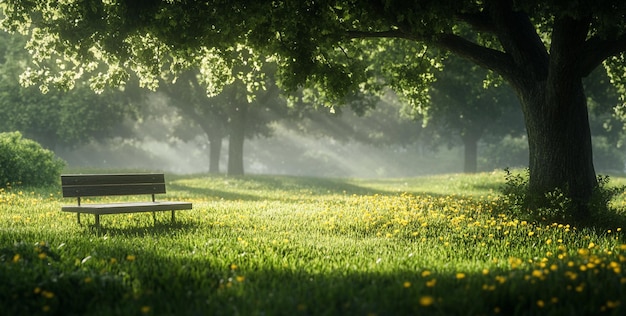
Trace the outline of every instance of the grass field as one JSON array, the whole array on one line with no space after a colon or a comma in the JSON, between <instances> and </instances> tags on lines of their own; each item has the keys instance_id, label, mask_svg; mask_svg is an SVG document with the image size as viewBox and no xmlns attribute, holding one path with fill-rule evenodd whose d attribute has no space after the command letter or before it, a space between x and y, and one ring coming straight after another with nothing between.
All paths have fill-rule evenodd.
<instances>
[{"instance_id":1,"label":"grass field","mask_svg":"<svg viewBox=\"0 0 626 316\"><path fill-rule=\"evenodd\" d=\"M449 175L404 179L329 179L271 176L234 178L201 175L168 177L168 193L158 198L193 201L194 210L177 212L177 223L171 223L167 212L158 214L156 224L150 214L102 215L100 231L93 227L93 216L82 215L83 225L78 225L74 214L60 212L61 205L75 202L60 196L59 187L0 189L0 308L2 315L436 315L589 315L626 313L626 241L621 224L599 227L576 227L562 223L537 222L512 217L498 192L504 181L504 172L471 175ZM614 200L614 208L620 213L625 207L623 195ZM624 184L626 180L618 177L611 184Z\"/></svg>"}]
</instances>

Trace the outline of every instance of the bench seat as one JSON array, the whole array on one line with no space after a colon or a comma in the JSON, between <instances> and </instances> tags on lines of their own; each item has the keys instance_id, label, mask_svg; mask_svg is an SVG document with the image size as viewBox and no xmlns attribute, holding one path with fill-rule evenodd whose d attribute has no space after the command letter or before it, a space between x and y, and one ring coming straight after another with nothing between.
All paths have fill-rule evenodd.
<instances>
[{"instance_id":1,"label":"bench seat","mask_svg":"<svg viewBox=\"0 0 626 316\"><path fill-rule=\"evenodd\" d=\"M192 209L192 203L188 202L180 202L158 201L156 202L128 202L118 203L96 204L84 204L80 206L76 206L72 205L62 206L62 211L69 212L96 214L110 214L127 213L142 212L165 211L183 210Z\"/></svg>"}]
</instances>

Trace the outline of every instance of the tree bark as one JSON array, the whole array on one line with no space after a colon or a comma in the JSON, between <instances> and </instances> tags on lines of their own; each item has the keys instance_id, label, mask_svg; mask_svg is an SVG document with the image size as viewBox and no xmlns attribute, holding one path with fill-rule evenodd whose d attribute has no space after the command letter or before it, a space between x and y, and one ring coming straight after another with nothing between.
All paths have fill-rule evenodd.
<instances>
[{"instance_id":1,"label":"tree bark","mask_svg":"<svg viewBox=\"0 0 626 316\"><path fill-rule=\"evenodd\" d=\"M590 214L588 203L597 182L592 156L591 134L588 119L587 107L581 79L573 76L568 78L562 77L552 84L537 84L533 87L522 91L520 96L525 116L529 145L529 166L530 172L529 187L531 195L542 196L547 192L559 188L574 202L574 209L570 210L573 216L580 219L586 219Z\"/></svg>"}]
</instances>

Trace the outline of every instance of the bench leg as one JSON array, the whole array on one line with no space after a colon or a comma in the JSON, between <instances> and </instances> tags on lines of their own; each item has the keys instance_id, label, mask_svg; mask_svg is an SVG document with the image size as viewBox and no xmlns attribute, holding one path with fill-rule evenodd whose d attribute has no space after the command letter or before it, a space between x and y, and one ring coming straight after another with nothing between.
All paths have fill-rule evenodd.
<instances>
[{"instance_id":1,"label":"bench leg","mask_svg":"<svg viewBox=\"0 0 626 316\"><path fill-rule=\"evenodd\" d=\"M80 219L80 213L77 213L77 223L80 225L81 224Z\"/></svg>"},{"instance_id":2,"label":"bench leg","mask_svg":"<svg viewBox=\"0 0 626 316\"><path fill-rule=\"evenodd\" d=\"M152 213L153 217L154 224L156 225L157 221L156 216L156 212L153 211Z\"/></svg>"},{"instance_id":3,"label":"bench leg","mask_svg":"<svg viewBox=\"0 0 626 316\"><path fill-rule=\"evenodd\" d=\"M95 216L95 226L99 228L100 226L100 219L99 214L94 214Z\"/></svg>"},{"instance_id":4,"label":"bench leg","mask_svg":"<svg viewBox=\"0 0 626 316\"><path fill-rule=\"evenodd\" d=\"M173 224L175 221L175 212L173 209L171 212L171 220Z\"/></svg>"}]
</instances>

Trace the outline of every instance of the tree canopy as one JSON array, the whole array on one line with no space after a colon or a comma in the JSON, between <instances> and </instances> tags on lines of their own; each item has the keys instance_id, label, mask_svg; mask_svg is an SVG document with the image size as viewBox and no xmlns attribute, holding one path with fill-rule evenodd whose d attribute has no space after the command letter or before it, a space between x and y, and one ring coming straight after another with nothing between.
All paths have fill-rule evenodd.
<instances>
[{"instance_id":1,"label":"tree canopy","mask_svg":"<svg viewBox=\"0 0 626 316\"><path fill-rule=\"evenodd\" d=\"M81 145L93 140L101 140L116 134L121 134L117 124L125 117L132 116L133 108L127 95L117 91L110 91L100 94L96 94L82 83L78 83L77 88L68 92L52 87L44 94L36 87L23 87L18 83L29 55L23 48L25 40L22 36L12 36L0 30L0 115L3 119L0 130L7 132L20 131L25 136L35 140L47 148L54 150L59 146L70 147Z\"/></svg>"},{"instance_id":2,"label":"tree canopy","mask_svg":"<svg viewBox=\"0 0 626 316\"><path fill-rule=\"evenodd\" d=\"M278 83L287 89L308 88L317 91L319 100L330 103L357 91L378 91L385 85L392 88L419 109L426 109L428 85L433 81L432 70L441 66L440 60L448 53L460 56L499 75L513 87L519 97L528 133L530 160L530 191L540 195L555 188L561 189L575 201L573 213L583 217L589 215L588 202L597 183L593 162L586 100L582 80L601 64L610 67L613 81L620 85L625 64L623 53L626 49L626 2L619 0L579 1L499 0L442 0L406 1L402 0L342 1L335 0L183 1L132 0L84 1L7 0L1 6L4 16L3 26L30 35L29 47L36 63L24 76L32 80L69 86L77 76L89 76L93 88L100 89L106 84L123 84L128 77L126 68L136 72L145 86L154 86L163 73L175 73L200 59L206 67L203 78L209 93L236 79L244 81L249 89L254 87L254 74L227 71L243 64L249 65L270 58L279 65ZM59 61L55 69L49 69L39 62L43 60Z\"/></svg>"}]
</instances>

